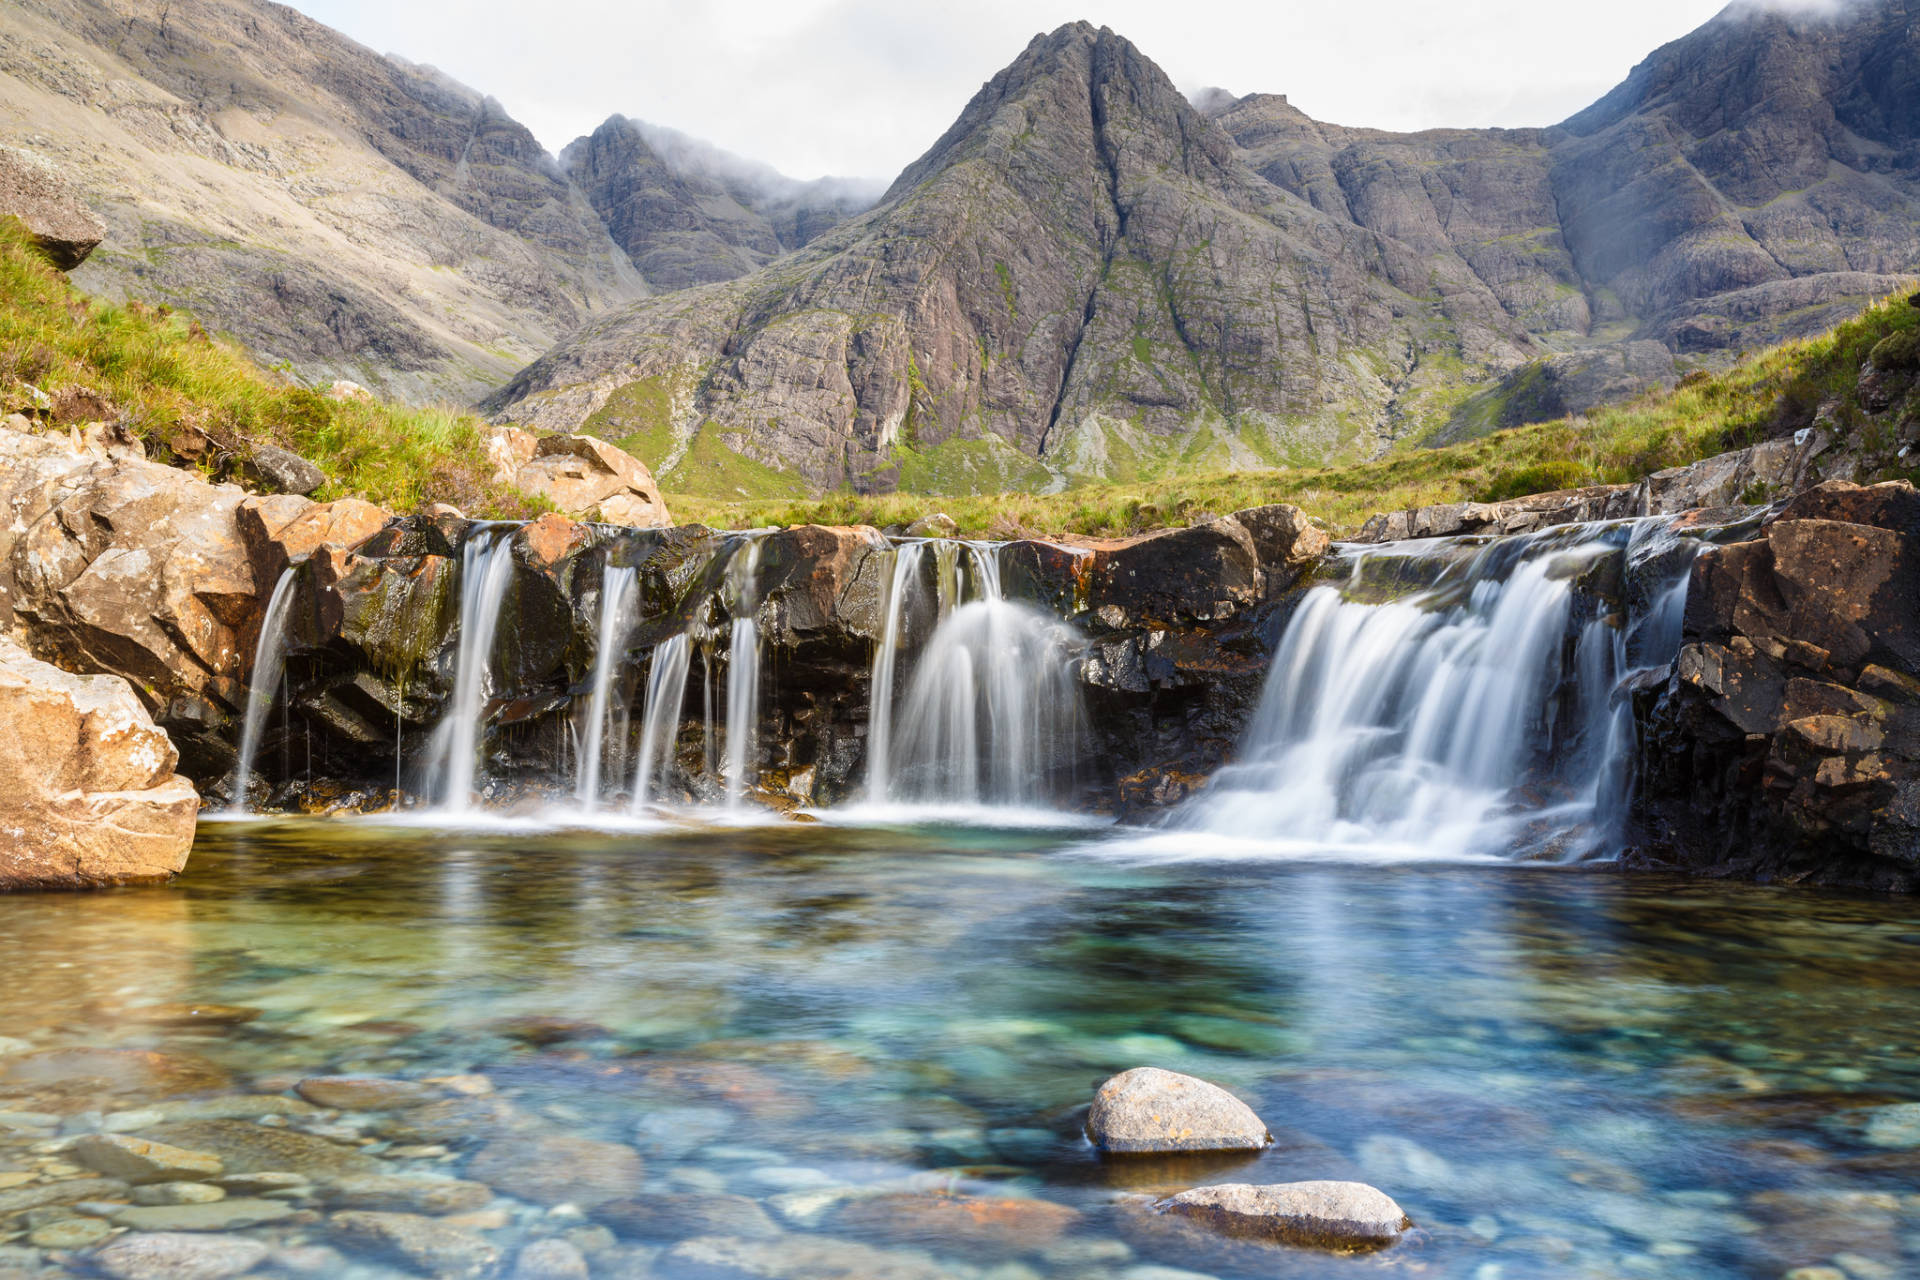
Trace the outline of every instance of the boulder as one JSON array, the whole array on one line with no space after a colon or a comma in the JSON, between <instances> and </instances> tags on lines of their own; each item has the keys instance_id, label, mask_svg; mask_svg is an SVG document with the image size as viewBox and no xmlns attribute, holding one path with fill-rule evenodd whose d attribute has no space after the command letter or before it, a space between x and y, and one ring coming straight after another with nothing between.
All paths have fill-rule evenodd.
<instances>
[{"instance_id":1,"label":"boulder","mask_svg":"<svg viewBox=\"0 0 1920 1280\"><path fill-rule=\"evenodd\" d=\"M1246 1104L1218 1087L1191 1076L1145 1066L1126 1071L1109 1079L1098 1089L1087 1120L1087 1135L1102 1152L1113 1154L1259 1150L1273 1142L1267 1127Z\"/></svg>"},{"instance_id":2,"label":"boulder","mask_svg":"<svg viewBox=\"0 0 1920 1280\"><path fill-rule=\"evenodd\" d=\"M757 589L764 634L775 644L794 646L825 637L862 647L879 639L884 628L882 605L892 569L887 542L877 530L866 526L799 525L778 530L760 539Z\"/></svg>"},{"instance_id":3,"label":"boulder","mask_svg":"<svg viewBox=\"0 0 1920 1280\"><path fill-rule=\"evenodd\" d=\"M585 1208L632 1197L642 1180L643 1166L637 1153L623 1145L581 1137L545 1136L496 1139L474 1155L466 1170L467 1177L520 1199L547 1206L568 1203Z\"/></svg>"},{"instance_id":4,"label":"boulder","mask_svg":"<svg viewBox=\"0 0 1920 1280\"><path fill-rule=\"evenodd\" d=\"M0 889L85 887L161 881L183 869L192 845L199 801L192 784L174 773L178 755L124 680L111 676L77 676L38 661L13 642L0 637L0 776L9 780L0 797Z\"/></svg>"},{"instance_id":5,"label":"boulder","mask_svg":"<svg viewBox=\"0 0 1920 1280\"><path fill-rule=\"evenodd\" d=\"M494 482L501 485L514 485L519 469L532 461L538 439L533 433L517 427L504 426L492 429L488 434L486 446L487 459L492 468Z\"/></svg>"},{"instance_id":6,"label":"boulder","mask_svg":"<svg viewBox=\"0 0 1920 1280\"><path fill-rule=\"evenodd\" d=\"M117 1280L223 1280L249 1272L266 1260L270 1251L265 1243L245 1237L181 1233L150 1232L124 1235L100 1247L90 1258L91 1267Z\"/></svg>"},{"instance_id":7,"label":"boulder","mask_svg":"<svg viewBox=\"0 0 1920 1280\"><path fill-rule=\"evenodd\" d=\"M1223 518L1184 528L1162 530L1127 539L1092 543L1086 605L1096 621L1108 629L1189 627L1228 619L1257 601L1264 592L1260 553L1250 533L1236 519Z\"/></svg>"},{"instance_id":8,"label":"boulder","mask_svg":"<svg viewBox=\"0 0 1920 1280\"><path fill-rule=\"evenodd\" d=\"M290 564L325 546L350 550L382 530L393 517L385 509L355 497L317 504L291 493L248 498L241 503L236 517L252 563L256 582L271 587Z\"/></svg>"},{"instance_id":9,"label":"boulder","mask_svg":"<svg viewBox=\"0 0 1920 1280\"><path fill-rule=\"evenodd\" d=\"M1693 564L1680 653L1669 681L1635 703L1640 724L1639 859L1717 874L1908 890L1920 888L1920 494L1904 482L1864 487L1833 481L1802 493L1777 511L1751 541L1707 549Z\"/></svg>"},{"instance_id":10,"label":"boulder","mask_svg":"<svg viewBox=\"0 0 1920 1280\"><path fill-rule=\"evenodd\" d=\"M329 386L325 394L334 401L370 403L375 400L373 393L359 383L344 379L336 379Z\"/></svg>"},{"instance_id":11,"label":"boulder","mask_svg":"<svg viewBox=\"0 0 1920 1280\"><path fill-rule=\"evenodd\" d=\"M648 469L631 455L591 435L555 435L537 439L530 459L515 468L512 483L526 493L548 499L563 515L638 528L668 527L672 522L661 494ZM522 444L514 439L501 446L502 457L517 456Z\"/></svg>"},{"instance_id":12,"label":"boulder","mask_svg":"<svg viewBox=\"0 0 1920 1280\"><path fill-rule=\"evenodd\" d=\"M248 450L248 466L263 487L282 493L304 496L313 493L326 483L327 477L317 465L289 450L265 443L256 443Z\"/></svg>"},{"instance_id":13,"label":"boulder","mask_svg":"<svg viewBox=\"0 0 1920 1280\"><path fill-rule=\"evenodd\" d=\"M959 530L957 522L951 517L943 513L932 513L914 520L904 528L904 536L912 538L937 538L950 539L958 536Z\"/></svg>"},{"instance_id":14,"label":"boulder","mask_svg":"<svg viewBox=\"0 0 1920 1280\"><path fill-rule=\"evenodd\" d=\"M79 266L106 235L106 225L76 194L52 163L34 154L0 146L0 217L12 216L24 223L37 245L58 268L68 272Z\"/></svg>"},{"instance_id":15,"label":"boulder","mask_svg":"<svg viewBox=\"0 0 1920 1280\"><path fill-rule=\"evenodd\" d=\"M1183 1192L1159 1202L1161 1212L1201 1223L1225 1235L1281 1244L1345 1251L1375 1250L1394 1243L1413 1223L1393 1199L1370 1185L1355 1182L1311 1181L1272 1185L1230 1184L1203 1187Z\"/></svg>"}]
</instances>

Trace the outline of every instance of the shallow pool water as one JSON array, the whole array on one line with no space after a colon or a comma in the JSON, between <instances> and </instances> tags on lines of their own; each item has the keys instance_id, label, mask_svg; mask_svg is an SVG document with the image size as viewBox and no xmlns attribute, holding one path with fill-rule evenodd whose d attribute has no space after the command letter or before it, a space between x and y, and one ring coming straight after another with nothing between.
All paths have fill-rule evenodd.
<instances>
[{"instance_id":1,"label":"shallow pool water","mask_svg":"<svg viewBox=\"0 0 1920 1280\"><path fill-rule=\"evenodd\" d=\"M460 1224L496 1246L504 1273L529 1240L566 1237L601 1275L1124 1277L1415 1275L1500 1280L1558 1277L1772 1277L1819 1265L1856 1280L1920 1274L1920 1125L1920 1067L1920 904L1582 869L1111 858L1088 832L877 825L448 834L353 819L207 824L186 875L170 888L0 899L9 962L0 1007L0 1270L85 1267L85 1252L33 1246L29 1232L70 1212L115 1221L108 1205L9 1211L19 1193L79 1175L63 1139L104 1127L164 1135L196 1097L283 1094L302 1076L347 1072L432 1080L460 1105L274 1117L393 1170L485 1180L501 1197ZM1151 1198L1202 1182L1360 1178L1395 1196L1419 1228L1391 1251L1357 1258L1223 1243L1163 1230ZM1249 1100L1278 1141L1257 1159L1101 1162L1080 1135L1087 1102L1107 1074L1145 1064L1204 1076ZM266 1269L375 1277L395 1266L338 1239L324 1197L295 1188L277 1194L293 1215L241 1230L277 1249ZM18 1065L69 1048L161 1051L199 1069L61 1080ZM643 1165L615 1211L570 1205L604 1182L592 1158L555 1161L552 1136L630 1147ZM194 1004L257 1009L250 1021L196 1021ZM733 1253L676 1243L679 1234L738 1238ZM984 1203L970 1219L939 1211L950 1192ZM1036 1198L1073 1212L1021 1213Z\"/></svg>"}]
</instances>

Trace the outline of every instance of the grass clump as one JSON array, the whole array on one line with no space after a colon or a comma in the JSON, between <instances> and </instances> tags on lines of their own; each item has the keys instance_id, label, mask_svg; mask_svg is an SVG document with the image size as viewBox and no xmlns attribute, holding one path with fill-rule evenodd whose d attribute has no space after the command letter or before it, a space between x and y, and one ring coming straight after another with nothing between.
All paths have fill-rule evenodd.
<instances>
[{"instance_id":1,"label":"grass clump","mask_svg":"<svg viewBox=\"0 0 1920 1280\"><path fill-rule=\"evenodd\" d=\"M0 217L0 394L11 408L32 410L57 425L104 419L139 438L156 460L190 459L211 476L224 477L243 467L250 448L262 442L291 450L317 464L330 478L316 498L359 496L396 510L411 510L429 501L447 501L474 515L508 518L535 515L545 504L489 478L485 422L472 413L449 407L416 408L358 399L336 400L318 390L291 384L260 370L237 346L210 335L186 315L134 301L118 305L87 298L40 254L20 222Z\"/></svg>"}]
</instances>

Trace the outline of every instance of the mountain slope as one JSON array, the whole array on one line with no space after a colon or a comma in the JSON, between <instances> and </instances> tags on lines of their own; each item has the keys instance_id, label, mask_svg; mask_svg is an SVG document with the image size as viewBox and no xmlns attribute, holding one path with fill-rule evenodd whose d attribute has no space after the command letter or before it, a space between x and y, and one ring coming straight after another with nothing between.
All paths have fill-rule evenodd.
<instances>
[{"instance_id":1,"label":"mountain slope","mask_svg":"<svg viewBox=\"0 0 1920 1280\"><path fill-rule=\"evenodd\" d=\"M75 279L90 291L189 306L211 327L233 333L266 362L283 361L309 380L346 376L409 398L467 398L493 385L591 314L646 293L644 285L586 201L526 131L485 98L432 72L380 57L288 8L244 0L176 0L160 8L134 0L24 0L0 10L0 141L51 158L95 198L112 231Z\"/></svg>"},{"instance_id":2,"label":"mountain slope","mask_svg":"<svg viewBox=\"0 0 1920 1280\"><path fill-rule=\"evenodd\" d=\"M1147 476L1195 466L1308 464L1373 453L1398 440L1438 443L1587 409L1779 340L1823 331L1920 267L1920 29L1914 0L1864 0L1835 15L1738 5L1648 59L1600 103L1557 128L1389 133L1317 123L1276 95L1203 95L1197 110L1126 40L1078 23L1036 40L867 214L799 254L725 286L638 304L597 321L520 375L487 404L506 419L627 436L682 489L754 496L838 486L961 492Z\"/></svg>"},{"instance_id":3,"label":"mountain slope","mask_svg":"<svg viewBox=\"0 0 1920 1280\"><path fill-rule=\"evenodd\" d=\"M1397 406L1453 379L1463 362L1487 370L1514 364L1529 348L1475 281L1423 302L1404 289L1428 289L1428 269L1353 223L1325 215L1262 180L1135 47L1109 31L1079 23L1039 38L976 96L945 136L901 175L874 210L746 279L647 301L593 323L519 376L489 403L514 420L548 427L591 420L602 434L626 435L684 484L702 479L737 488L1031 486L1181 460L1253 465L1372 452L1387 439Z\"/></svg>"}]
</instances>

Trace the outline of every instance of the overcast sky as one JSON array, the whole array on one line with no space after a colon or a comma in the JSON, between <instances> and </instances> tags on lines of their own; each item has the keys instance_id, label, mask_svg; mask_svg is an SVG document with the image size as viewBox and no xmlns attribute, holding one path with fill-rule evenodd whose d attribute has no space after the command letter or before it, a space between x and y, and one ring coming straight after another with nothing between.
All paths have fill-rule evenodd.
<instances>
[{"instance_id":1,"label":"overcast sky","mask_svg":"<svg viewBox=\"0 0 1920 1280\"><path fill-rule=\"evenodd\" d=\"M805 179L831 173L889 179L935 140L984 81L1013 59L1035 33L1082 18L1131 38L1185 91L1217 84L1237 94L1274 91L1320 120L1401 130L1438 126L1533 125L1555 123L1602 95L1651 50L1710 19L1725 0L1611 0L1606 5L1549 0L1049 0L980 0L932 5L893 0L292 0L295 6L377 50L432 64L495 98L555 152L614 112L671 126Z\"/></svg>"}]
</instances>

